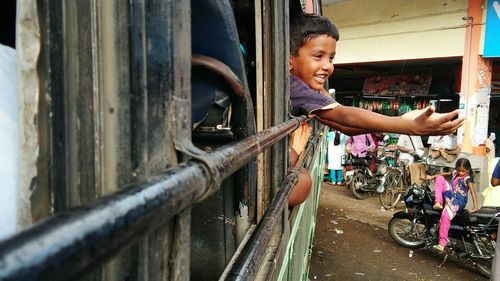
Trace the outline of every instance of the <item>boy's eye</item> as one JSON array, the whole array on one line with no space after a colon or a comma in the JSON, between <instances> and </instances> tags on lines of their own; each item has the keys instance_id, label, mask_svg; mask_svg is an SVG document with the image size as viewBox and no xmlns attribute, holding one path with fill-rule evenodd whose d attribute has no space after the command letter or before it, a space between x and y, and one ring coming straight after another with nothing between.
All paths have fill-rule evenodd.
<instances>
[{"instance_id":1,"label":"boy's eye","mask_svg":"<svg viewBox=\"0 0 500 281\"><path fill-rule=\"evenodd\" d=\"M330 60L328 61L333 62L334 58L333 56L328 59Z\"/></svg>"}]
</instances>

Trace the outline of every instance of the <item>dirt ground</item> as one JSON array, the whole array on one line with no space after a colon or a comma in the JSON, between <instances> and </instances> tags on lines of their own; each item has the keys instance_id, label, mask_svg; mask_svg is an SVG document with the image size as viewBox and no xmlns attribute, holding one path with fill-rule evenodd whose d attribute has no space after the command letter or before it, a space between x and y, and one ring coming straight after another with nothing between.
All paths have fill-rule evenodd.
<instances>
[{"instance_id":1,"label":"dirt ground","mask_svg":"<svg viewBox=\"0 0 500 281\"><path fill-rule=\"evenodd\" d=\"M465 262L451 257L439 268L445 256L430 250L411 250L396 244L390 237L387 231L387 225L394 211L382 211L377 197L371 197L364 200L356 200L345 187L323 184L321 194L309 273L309 280L358 280L389 281L393 280L402 281L433 281L454 280L458 281L489 280L477 272Z\"/></svg>"}]
</instances>

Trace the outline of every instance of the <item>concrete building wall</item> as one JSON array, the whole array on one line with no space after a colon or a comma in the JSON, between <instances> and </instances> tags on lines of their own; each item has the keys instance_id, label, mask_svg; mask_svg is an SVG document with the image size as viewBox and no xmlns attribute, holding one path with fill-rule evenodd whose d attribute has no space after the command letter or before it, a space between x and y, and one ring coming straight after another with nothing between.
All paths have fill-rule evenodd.
<instances>
[{"instance_id":1,"label":"concrete building wall","mask_svg":"<svg viewBox=\"0 0 500 281\"><path fill-rule=\"evenodd\" d=\"M431 58L450 57L461 57L464 53L464 44L466 21L462 18L467 16L467 0L424 0L416 1L394 0L383 1L363 0L349 0L336 3L333 1L324 1L323 14L334 22L340 31L340 40L337 46L336 64Z\"/></svg>"}]
</instances>

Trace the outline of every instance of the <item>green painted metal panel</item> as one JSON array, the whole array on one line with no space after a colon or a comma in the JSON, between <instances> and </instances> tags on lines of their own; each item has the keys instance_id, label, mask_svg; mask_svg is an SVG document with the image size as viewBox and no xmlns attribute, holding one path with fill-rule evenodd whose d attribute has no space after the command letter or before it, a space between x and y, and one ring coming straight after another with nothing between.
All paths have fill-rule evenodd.
<instances>
[{"instance_id":1,"label":"green painted metal panel","mask_svg":"<svg viewBox=\"0 0 500 281\"><path fill-rule=\"evenodd\" d=\"M319 143L309 169L313 182L311 193L308 199L298 207L299 209L294 219L290 224L292 225L284 259L277 280L282 281L291 281L302 280L307 281L309 266L309 262L312 250L312 244L316 223L317 209L319 205L319 201L320 191L323 179L323 172L325 163L326 147L326 128Z\"/></svg>"}]
</instances>

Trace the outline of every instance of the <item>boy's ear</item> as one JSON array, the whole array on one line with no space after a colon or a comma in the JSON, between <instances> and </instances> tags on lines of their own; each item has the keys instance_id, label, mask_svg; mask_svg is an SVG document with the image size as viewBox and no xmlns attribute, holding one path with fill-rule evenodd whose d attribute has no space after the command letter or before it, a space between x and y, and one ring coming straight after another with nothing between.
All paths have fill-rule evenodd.
<instances>
[{"instance_id":1,"label":"boy's ear","mask_svg":"<svg viewBox=\"0 0 500 281\"><path fill-rule=\"evenodd\" d=\"M293 62L292 64L293 56L291 55L289 55L289 70L291 71L293 68Z\"/></svg>"}]
</instances>

